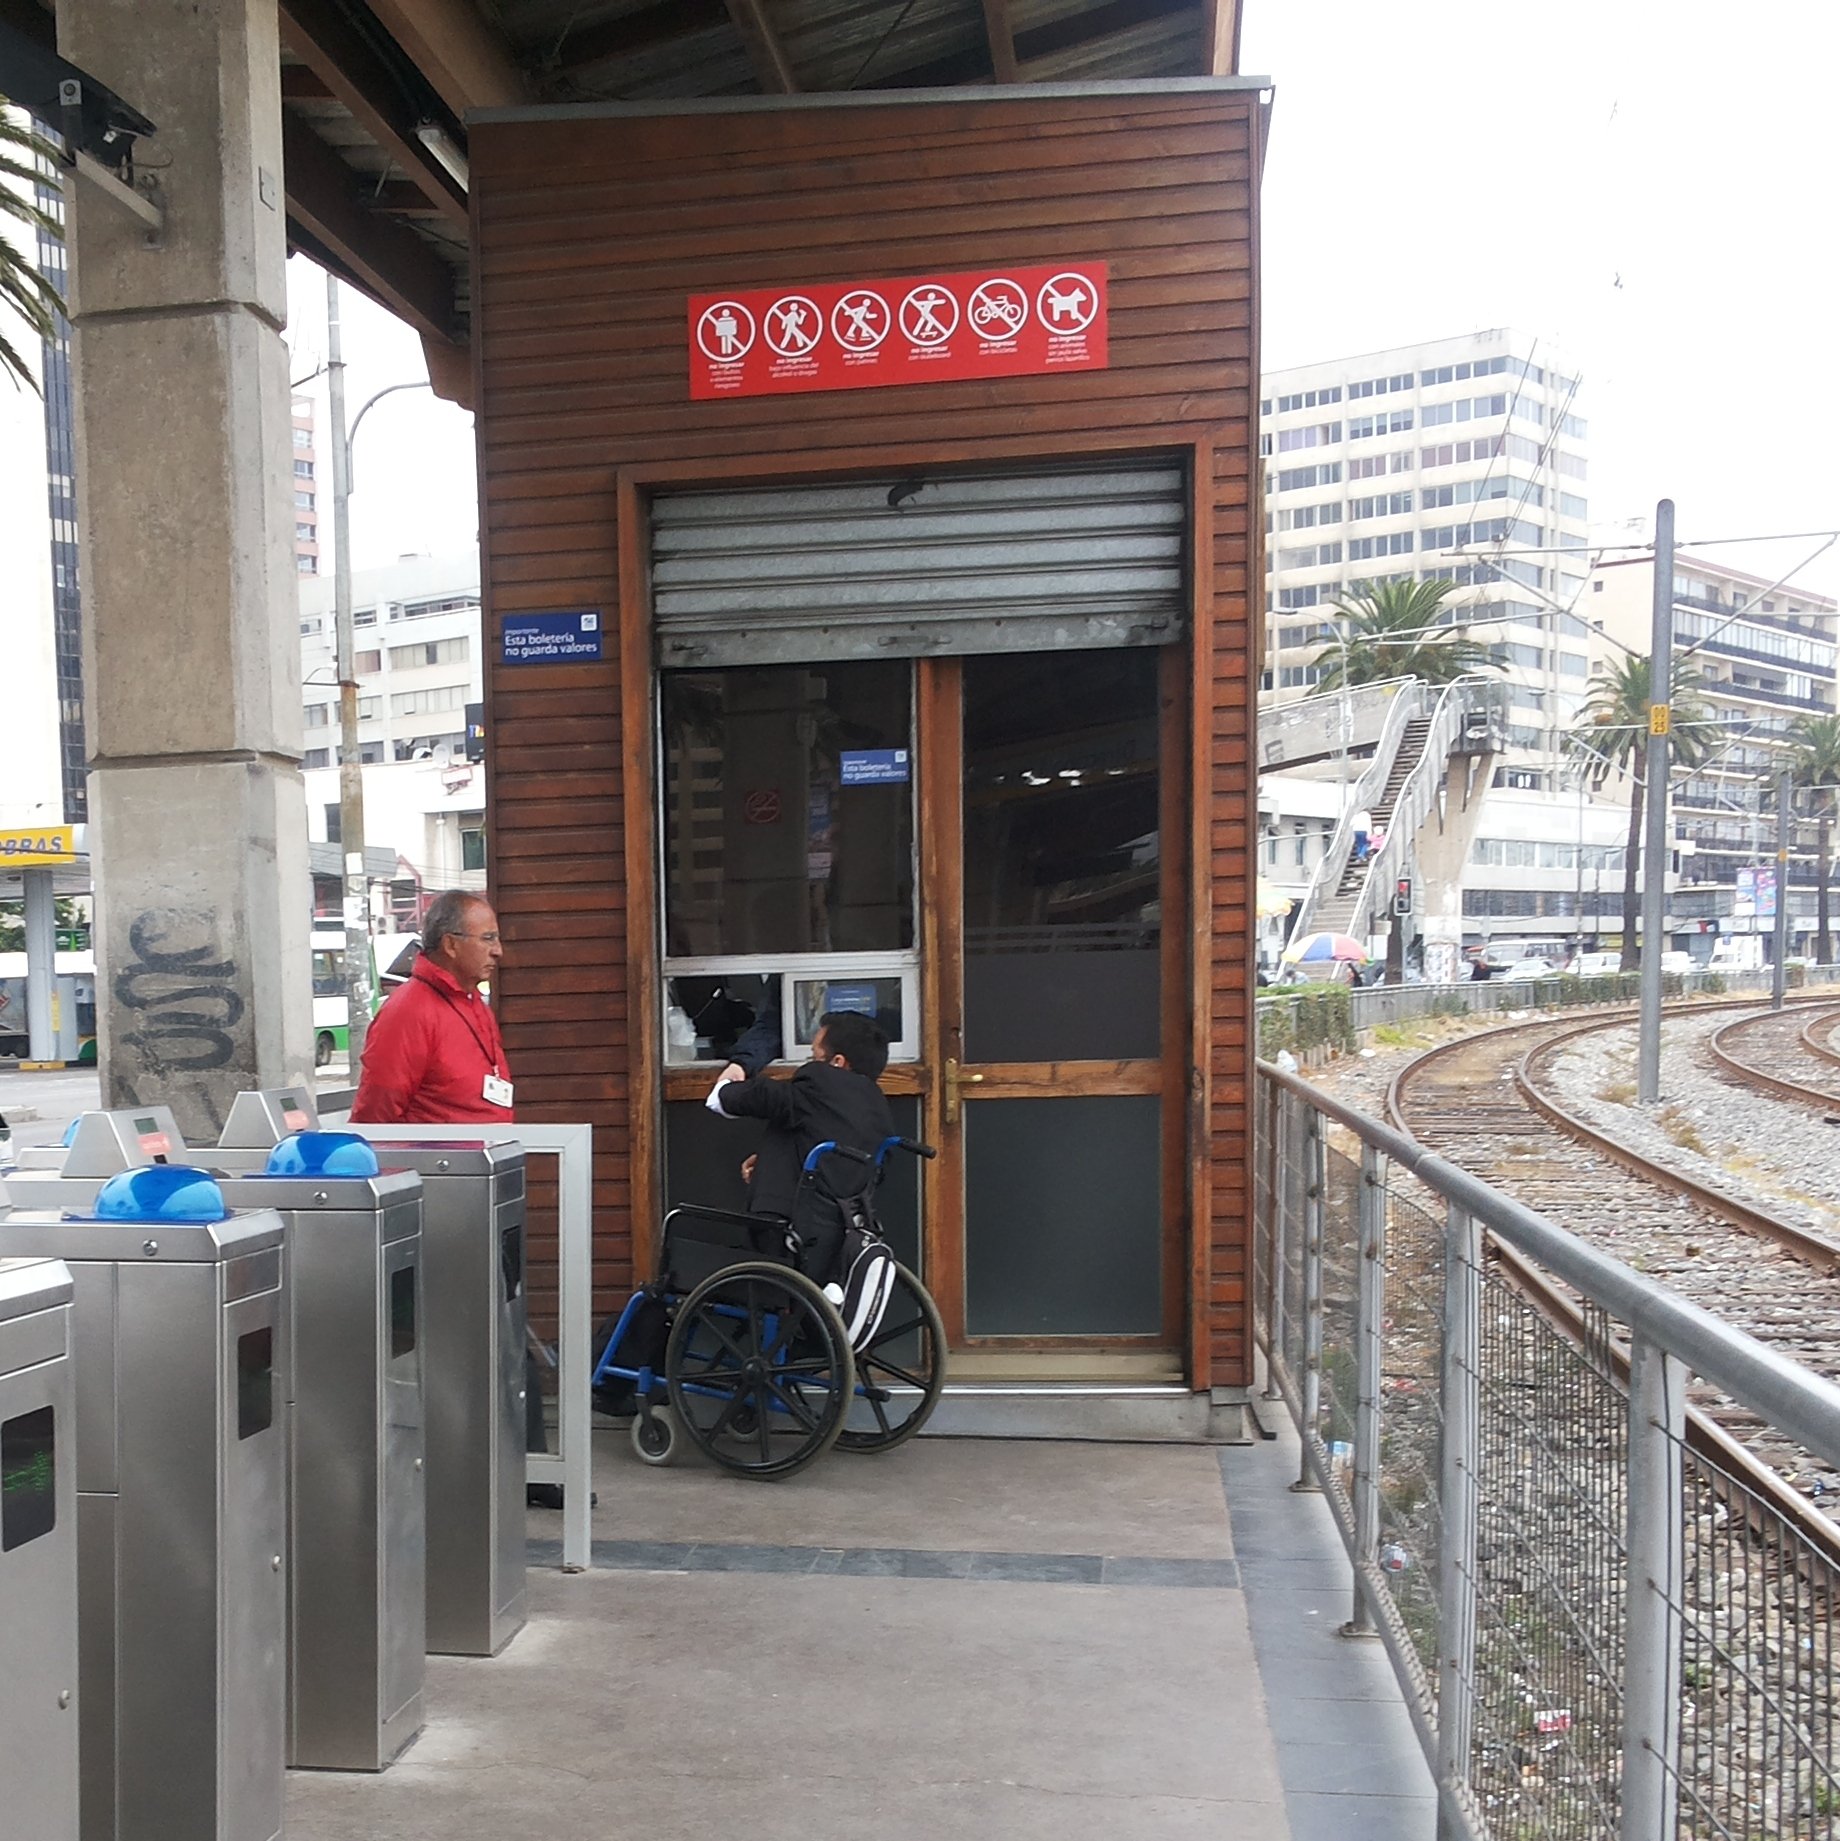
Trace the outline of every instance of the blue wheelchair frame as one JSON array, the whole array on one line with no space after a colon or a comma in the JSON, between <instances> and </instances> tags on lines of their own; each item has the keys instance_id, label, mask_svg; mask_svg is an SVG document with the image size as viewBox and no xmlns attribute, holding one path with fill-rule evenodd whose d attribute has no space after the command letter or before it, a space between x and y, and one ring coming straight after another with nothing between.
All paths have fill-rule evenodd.
<instances>
[{"instance_id":1,"label":"blue wheelchair frame","mask_svg":"<svg viewBox=\"0 0 1840 1841\"><path fill-rule=\"evenodd\" d=\"M631 1383L640 1403L656 1402L665 1392L665 1375L650 1365L624 1367L617 1358L622 1343L640 1306L650 1297L662 1297L668 1307L681 1302L686 1293L668 1292L656 1284L636 1289L624 1308L592 1375L591 1391L610 1378ZM870 1165L870 1183L877 1181L888 1152L909 1142L898 1134L883 1139L872 1158L829 1139L814 1146L803 1161L800 1172L805 1180L815 1180L822 1159L831 1153ZM790 1418L793 1411L778 1398L778 1383L789 1371L778 1367L768 1371L768 1405L770 1411ZM697 1209L704 1218L761 1226L779 1219L773 1216L745 1216L722 1210ZM686 1380L683 1390L706 1398L723 1399L733 1390ZM778 1312L761 1313L767 1348L773 1349L778 1327ZM748 1314L732 1307L717 1306L717 1314L745 1323ZM865 1389L859 1383L854 1393L865 1398ZM666 1214L665 1229L668 1237L671 1214ZM735 1264L752 1263L738 1258Z\"/></svg>"}]
</instances>

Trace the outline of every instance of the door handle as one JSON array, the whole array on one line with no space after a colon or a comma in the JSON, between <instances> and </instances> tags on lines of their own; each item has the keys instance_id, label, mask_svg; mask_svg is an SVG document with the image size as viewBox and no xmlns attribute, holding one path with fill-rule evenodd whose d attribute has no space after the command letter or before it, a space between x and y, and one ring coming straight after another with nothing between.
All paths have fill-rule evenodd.
<instances>
[{"instance_id":1,"label":"door handle","mask_svg":"<svg viewBox=\"0 0 1840 1841\"><path fill-rule=\"evenodd\" d=\"M944 1065L944 1123L948 1125L956 1124L960 1118L961 1100L960 1085L980 1084L986 1079L982 1073L963 1073L958 1059L946 1058Z\"/></svg>"}]
</instances>

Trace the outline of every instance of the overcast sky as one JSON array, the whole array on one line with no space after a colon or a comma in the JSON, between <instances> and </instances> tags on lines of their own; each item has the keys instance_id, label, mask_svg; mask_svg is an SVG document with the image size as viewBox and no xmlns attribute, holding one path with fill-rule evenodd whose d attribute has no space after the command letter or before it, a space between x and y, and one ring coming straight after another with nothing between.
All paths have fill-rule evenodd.
<instances>
[{"instance_id":1,"label":"overcast sky","mask_svg":"<svg viewBox=\"0 0 1840 1841\"><path fill-rule=\"evenodd\" d=\"M1840 173L1831 90L1840 61L1840 5L1834 0L1673 0L1560 0L1489 5L1463 0L1246 0L1242 68L1274 80L1276 99L1263 203L1264 359L1272 369L1492 326L1515 326L1554 342L1583 376L1578 406L1589 420L1593 525L1650 515L1657 496L1675 498L1682 539L1818 530L1840 525ZM395 396L371 413L357 444L352 546L357 567L473 543L476 531L471 417L423 392ZM346 348L351 408L384 384L426 376L415 335L347 291ZM298 259L289 266L297 377L324 357L324 285L318 271ZM1774 577L1814 545L1782 543L1720 556ZM1840 595L1840 546L1798 579Z\"/></svg>"}]
</instances>

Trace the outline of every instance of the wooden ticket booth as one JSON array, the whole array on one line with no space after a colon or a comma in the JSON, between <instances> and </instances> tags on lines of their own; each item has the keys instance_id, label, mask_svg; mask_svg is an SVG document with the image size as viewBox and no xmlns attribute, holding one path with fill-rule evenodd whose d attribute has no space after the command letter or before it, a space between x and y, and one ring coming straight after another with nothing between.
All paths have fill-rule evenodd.
<instances>
[{"instance_id":1,"label":"wooden ticket booth","mask_svg":"<svg viewBox=\"0 0 1840 1841\"><path fill-rule=\"evenodd\" d=\"M488 635L489 866L508 945L499 1000L523 1109L596 1126L597 1279L608 1305L646 1264L666 1199L734 1200L743 1140L699 1103L742 1029L774 1025L791 1064L827 1007L872 1011L889 1033L896 1118L941 1153L890 1182L885 1212L940 1303L960 1380L1063 1388L1067 1430L1079 1430L1078 1385L1186 1402L1169 1427L1230 1433L1250 1371L1249 1111L1256 647L1257 199L1264 101L1256 84L1222 80L489 112L471 120L476 390Z\"/></svg>"}]
</instances>

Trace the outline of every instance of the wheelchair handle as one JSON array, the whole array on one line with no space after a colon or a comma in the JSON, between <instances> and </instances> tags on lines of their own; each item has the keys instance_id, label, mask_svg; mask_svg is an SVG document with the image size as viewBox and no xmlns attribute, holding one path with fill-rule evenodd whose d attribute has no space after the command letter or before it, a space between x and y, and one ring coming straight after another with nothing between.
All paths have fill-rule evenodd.
<instances>
[{"instance_id":1,"label":"wheelchair handle","mask_svg":"<svg viewBox=\"0 0 1840 1841\"><path fill-rule=\"evenodd\" d=\"M915 1140L899 1136L890 1136L882 1141L875 1155L874 1162L877 1169L881 1168L889 1151L896 1148L929 1160L935 1158L937 1153L935 1148Z\"/></svg>"},{"instance_id":2,"label":"wheelchair handle","mask_svg":"<svg viewBox=\"0 0 1840 1841\"><path fill-rule=\"evenodd\" d=\"M840 1156L868 1165L873 1165L876 1160L864 1153L830 1139L815 1145L803 1161L802 1172L808 1175L815 1173L822 1158L828 1154Z\"/></svg>"}]
</instances>

